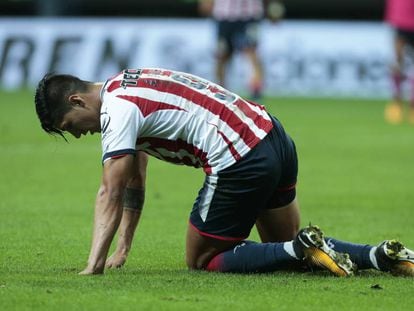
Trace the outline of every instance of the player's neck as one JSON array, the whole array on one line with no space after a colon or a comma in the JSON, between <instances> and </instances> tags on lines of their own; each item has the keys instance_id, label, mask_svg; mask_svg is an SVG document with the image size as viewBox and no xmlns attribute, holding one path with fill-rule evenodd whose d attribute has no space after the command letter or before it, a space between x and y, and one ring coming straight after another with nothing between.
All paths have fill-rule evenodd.
<instances>
[{"instance_id":1,"label":"player's neck","mask_svg":"<svg viewBox=\"0 0 414 311\"><path fill-rule=\"evenodd\" d=\"M103 84L102 82L96 82L98 83L94 83L91 85L89 90L95 100L94 99L93 103L99 111L102 103L100 95Z\"/></svg>"}]
</instances>

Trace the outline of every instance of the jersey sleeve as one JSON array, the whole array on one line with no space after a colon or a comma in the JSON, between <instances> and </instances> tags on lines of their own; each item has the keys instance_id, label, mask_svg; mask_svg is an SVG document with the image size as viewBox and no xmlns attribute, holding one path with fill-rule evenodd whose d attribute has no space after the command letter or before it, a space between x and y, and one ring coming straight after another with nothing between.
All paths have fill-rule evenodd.
<instances>
[{"instance_id":1,"label":"jersey sleeve","mask_svg":"<svg viewBox=\"0 0 414 311\"><path fill-rule=\"evenodd\" d=\"M135 155L136 151L136 144L138 133L138 129L140 121L140 110L133 104L115 97L105 99L107 103L103 103L103 108L101 111L101 121L102 149L103 150L102 163L110 159L117 158L130 154Z\"/></svg>"}]
</instances>

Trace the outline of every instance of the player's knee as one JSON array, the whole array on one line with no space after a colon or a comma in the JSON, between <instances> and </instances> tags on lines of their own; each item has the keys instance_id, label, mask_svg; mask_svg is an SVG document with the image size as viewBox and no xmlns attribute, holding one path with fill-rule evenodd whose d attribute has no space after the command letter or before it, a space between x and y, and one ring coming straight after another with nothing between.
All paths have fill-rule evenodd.
<instances>
[{"instance_id":1,"label":"player's knee","mask_svg":"<svg viewBox=\"0 0 414 311\"><path fill-rule=\"evenodd\" d=\"M200 258L196 258L188 256L186 258L186 262L188 269L193 270L201 270L205 269L206 264L204 264L202 260Z\"/></svg>"},{"instance_id":2,"label":"player's knee","mask_svg":"<svg viewBox=\"0 0 414 311\"><path fill-rule=\"evenodd\" d=\"M210 250L203 252L196 255L194 254L187 254L186 257L186 263L188 268L192 270L204 270L206 269L210 262L219 252L218 250Z\"/></svg>"}]
</instances>

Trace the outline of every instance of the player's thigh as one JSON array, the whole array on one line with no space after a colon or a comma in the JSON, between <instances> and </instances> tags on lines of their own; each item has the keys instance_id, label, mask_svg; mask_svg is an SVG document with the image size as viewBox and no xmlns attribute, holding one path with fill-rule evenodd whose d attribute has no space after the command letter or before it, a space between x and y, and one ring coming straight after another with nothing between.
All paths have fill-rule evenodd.
<instances>
[{"instance_id":1,"label":"player's thigh","mask_svg":"<svg viewBox=\"0 0 414 311\"><path fill-rule=\"evenodd\" d=\"M219 22L218 24L217 45L215 55L218 63L226 63L231 57L234 51L234 48L232 40L233 32L232 27L233 27L232 23L228 22Z\"/></svg>"},{"instance_id":2,"label":"player's thigh","mask_svg":"<svg viewBox=\"0 0 414 311\"><path fill-rule=\"evenodd\" d=\"M219 253L228 249L236 245L241 241L248 237L255 222L260 209L265 208L258 203L258 198L262 198L267 194L256 184L269 184L259 179L252 182L247 181L240 177L245 172L243 163L236 163L236 164L220 172L220 175L210 175L206 176L203 186L200 190L190 215L187 237L186 258L187 264L190 268L197 269L201 269L205 268L212 258ZM255 153L254 151L241 161L250 161Z\"/></svg>"},{"instance_id":3,"label":"player's thigh","mask_svg":"<svg viewBox=\"0 0 414 311\"><path fill-rule=\"evenodd\" d=\"M248 237L260 211L266 208L273 194L273 184L277 182L279 174L273 172L276 161L271 157L264 156L270 153L272 145L266 139L239 161L216 174L207 175L197 197L190 215L190 221L187 237L187 263L190 268L200 269L205 267L215 255L236 245L241 241Z\"/></svg>"},{"instance_id":4,"label":"player's thigh","mask_svg":"<svg viewBox=\"0 0 414 311\"><path fill-rule=\"evenodd\" d=\"M296 196L296 186L298 171L298 159L295 145L292 139L288 136L279 122L275 122L275 126L278 130L278 136L283 142L279 145L283 151L281 176L275 187L271 200L269 200L265 209L261 210L256 222L256 226L263 242L277 242L286 241L294 239L299 229L300 221L299 205Z\"/></svg>"},{"instance_id":5,"label":"player's thigh","mask_svg":"<svg viewBox=\"0 0 414 311\"><path fill-rule=\"evenodd\" d=\"M300 226L300 214L299 205L296 197L294 200L285 206L271 209L266 209L261 211L256 221L256 226L262 242L282 242L291 240L295 238Z\"/></svg>"},{"instance_id":6,"label":"player's thigh","mask_svg":"<svg viewBox=\"0 0 414 311\"><path fill-rule=\"evenodd\" d=\"M233 41L235 49L246 52L249 51L256 51L258 44L258 33L259 23L256 21L244 21L246 22L241 21L238 26L233 36Z\"/></svg>"},{"instance_id":7,"label":"player's thigh","mask_svg":"<svg viewBox=\"0 0 414 311\"><path fill-rule=\"evenodd\" d=\"M202 269L206 268L208 264L216 255L233 247L240 242L235 240L231 241L221 240L213 238L208 237L200 234L196 228L189 222L188 226L186 242L186 260L187 266L191 269Z\"/></svg>"}]
</instances>

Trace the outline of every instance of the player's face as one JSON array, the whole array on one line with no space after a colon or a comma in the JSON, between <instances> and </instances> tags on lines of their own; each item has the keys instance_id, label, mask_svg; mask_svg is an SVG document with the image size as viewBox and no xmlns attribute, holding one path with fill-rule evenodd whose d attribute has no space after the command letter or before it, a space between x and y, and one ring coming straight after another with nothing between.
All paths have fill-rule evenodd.
<instances>
[{"instance_id":1,"label":"player's face","mask_svg":"<svg viewBox=\"0 0 414 311\"><path fill-rule=\"evenodd\" d=\"M100 125L99 114L92 110L81 106L74 106L71 110L64 115L62 120L58 126L58 128L64 131L68 132L78 139L81 135L85 135L89 132L91 134L98 132L100 132Z\"/></svg>"}]
</instances>

